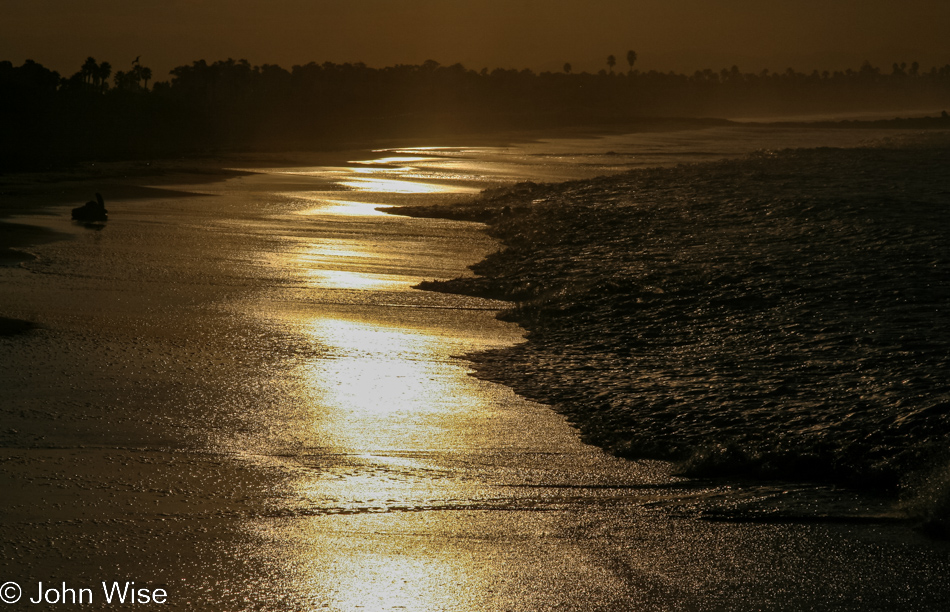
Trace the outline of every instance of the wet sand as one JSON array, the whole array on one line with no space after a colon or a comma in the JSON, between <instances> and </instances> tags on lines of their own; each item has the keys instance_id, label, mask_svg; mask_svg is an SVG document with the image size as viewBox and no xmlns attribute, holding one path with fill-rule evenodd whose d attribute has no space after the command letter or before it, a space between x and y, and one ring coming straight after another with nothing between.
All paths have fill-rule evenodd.
<instances>
[{"instance_id":1,"label":"wet sand","mask_svg":"<svg viewBox=\"0 0 950 612\"><path fill-rule=\"evenodd\" d=\"M410 202L436 205L461 198L459 172L429 193L395 193L396 184L359 182L365 188L343 190L325 174L258 170L203 184L165 183L147 199L106 197L111 219L102 231L73 226L64 207L18 221L72 234L73 239L30 248L38 258L1 271L0 314L42 326L1 340L0 380L4 393L0 486L9 493L2 511L2 575L31 593L37 582L99 588L99 581L127 580L168 591L171 609L502 610L733 609L937 609L945 594L932 586L948 573L948 550L901 524L878 522L750 524L698 520L696 510L713 500L761 502L796 491L790 485L754 486L674 478L665 462L624 462L582 443L561 416L500 386L470 377L471 364L459 355L520 342L521 329L495 319L498 302L413 290L420 279L453 278L497 247L475 223L408 219L377 213L376 206ZM396 181L387 170L378 181ZM108 608L100 598L89 609Z\"/></svg>"},{"instance_id":2,"label":"wet sand","mask_svg":"<svg viewBox=\"0 0 950 612\"><path fill-rule=\"evenodd\" d=\"M19 249L52 241L66 239L68 235L41 227L6 222L0 221L0 265L15 265L33 258L30 254Z\"/></svg>"}]
</instances>

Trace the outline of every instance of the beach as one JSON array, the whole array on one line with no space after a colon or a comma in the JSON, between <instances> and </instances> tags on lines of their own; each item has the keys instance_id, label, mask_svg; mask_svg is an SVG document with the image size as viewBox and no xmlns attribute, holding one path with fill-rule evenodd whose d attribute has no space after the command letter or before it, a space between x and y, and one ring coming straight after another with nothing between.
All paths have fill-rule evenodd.
<instances>
[{"instance_id":1,"label":"beach","mask_svg":"<svg viewBox=\"0 0 950 612\"><path fill-rule=\"evenodd\" d=\"M702 434L676 418L684 402L702 403L690 386L671 394L670 374L703 378L663 359L677 346L693 363L711 363L697 351L739 343L730 355L757 351L746 330L713 330L699 316L670 314L690 300L696 308L711 308L689 263L734 253L733 266L776 265L769 224L743 215L797 207L844 241L845 220L823 217L822 204L863 198L876 189L830 192L824 172L834 162L860 168L861 154L836 155L813 147L854 147L912 136L883 132L731 128L543 140L496 146L386 147L385 150L328 153L319 158L219 159L4 184L1 206L8 219L0 315L3 576L32 598L39 583L94 588L91 609L107 609L99 583L118 580L169 593L165 606L176 610L938 609L950 592L950 547L922 532L889 496L809 473L699 469L691 473L675 462L688 456L668 444L701 445ZM943 233L927 211L945 202L946 187L927 168L901 173L891 201L910 202L920 214L908 233L933 232L906 249L924 253ZM764 287L754 297L730 293L745 287L724 262L716 268L718 308L746 308L742 300L784 300ZM617 208L643 215L633 248L614 248L609 231ZM910 397L946 402L936 348ZM68 210L103 192L110 220L94 227L69 220ZM696 251L678 261L673 228L660 232L669 209L689 228ZM750 380L736 393L749 401L773 390L766 378ZM764 209L740 205L755 198L735 186L752 184L773 195ZM392 206L431 209L426 218L387 214ZM701 228L719 227L720 251L701 238ZM621 301L632 321L606 329ZM450 281L439 292L413 288L423 281ZM572 226L600 231L582 245ZM630 416L647 399L652 419ZM643 438L666 447L666 453L643 448ZM486 187L497 199L471 202ZM760 262L737 246L762 249ZM894 159L878 160L881 168L898 168Z\"/></svg>"}]
</instances>

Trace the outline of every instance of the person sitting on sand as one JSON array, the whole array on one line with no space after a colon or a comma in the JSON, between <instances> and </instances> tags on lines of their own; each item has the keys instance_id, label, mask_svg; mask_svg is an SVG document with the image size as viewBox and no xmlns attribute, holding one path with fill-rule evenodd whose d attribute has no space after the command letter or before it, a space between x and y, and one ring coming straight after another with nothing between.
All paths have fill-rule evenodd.
<instances>
[{"instance_id":1,"label":"person sitting on sand","mask_svg":"<svg viewBox=\"0 0 950 612\"><path fill-rule=\"evenodd\" d=\"M96 193L96 200L87 202L85 205L72 209L72 217L74 220L87 221L105 221L108 217L103 198L100 193Z\"/></svg>"}]
</instances>

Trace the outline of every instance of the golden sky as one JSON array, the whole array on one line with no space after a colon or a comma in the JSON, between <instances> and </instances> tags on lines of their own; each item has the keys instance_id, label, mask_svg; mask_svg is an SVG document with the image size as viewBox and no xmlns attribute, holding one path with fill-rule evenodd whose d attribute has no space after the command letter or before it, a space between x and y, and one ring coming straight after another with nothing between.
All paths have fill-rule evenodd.
<instances>
[{"instance_id":1,"label":"golden sky","mask_svg":"<svg viewBox=\"0 0 950 612\"><path fill-rule=\"evenodd\" d=\"M857 68L864 59L888 68L893 61L919 61L923 67L950 63L950 40L945 31L950 19L950 0L937 0L657 0L0 0L0 59L20 64L28 57L68 76L89 56L110 62L119 71L138 56L162 81L170 68L200 59L246 58L254 64L275 63L288 68L311 61L364 62L372 66L422 62L431 58L445 64L460 62L474 69L501 67L558 70L569 61L576 71L603 69L607 55L615 54L622 69L627 49L639 52L638 68L689 72L703 68L718 69L736 64L744 70L829 69Z\"/></svg>"}]
</instances>

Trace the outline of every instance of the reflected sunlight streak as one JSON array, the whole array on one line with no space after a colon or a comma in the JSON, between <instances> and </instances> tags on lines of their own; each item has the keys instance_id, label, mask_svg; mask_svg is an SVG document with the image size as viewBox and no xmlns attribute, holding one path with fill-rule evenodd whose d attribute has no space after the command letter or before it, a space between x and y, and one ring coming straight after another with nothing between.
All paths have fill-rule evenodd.
<instances>
[{"instance_id":1,"label":"reflected sunlight streak","mask_svg":"<svg viewBox=\"0 0 950 612\"><path fill-rule=\"evenodd\" d=\"M473 414L491 415L490 400L462 363L451 356L471 347L459 338L447 337L434 329L404 326L329 315L299 321L300 331L321 349L321 358L301 360L296 371L303 391L298 398L301 419L296 434L302 434L305 448L315 449L316 469L300 471L289 496L310 508L330 503L336 514L311 516L277 532L289 545L288 566L299 591L310 594L310 604L342 610L378 610L400 608L419 610L478 609L474 601L488 589L474 553L444 546L437 538L392 538L392 530L415 532L420 528L414 521L425 521L425 531L453 530L457 519L452 513L403 512L394 521L391 509L429 509L452 504L455 499L478 499L479 492L441 472L446 468L424 456L433 450L470 446L469 436L480 435L481 428L470 430L459 425ZM332 449L333 460L326 460L324 449Z\"/></svg>"},{"instance_id":2,"label":"reflected sunlight streak","mask_svg":"<svg viewBox=\"0 0 950 612\"><path fill-rule=\"evenodd\" d=\"M470 375L466 364L453 356L468 352L475 341L432 322L443 314L416 314L411 325L391 322L408 318L368 316L365 310L343 303L294 314L291 322L308 350L297 353L289 378L285 421L268 431L268 444L277 444L293 469L287 476L281 499L284 506L301 511L298 519L279 526L261 523L261 534L282 544L274 548L288 574L288 583L312 608L327 607L340 610L409 608L423 610L478 608L463 604L484 591L476 558L428 539L391 539L386 530L417 531L414 521L425 521L425 530L454 530L455 513L415 511L452 507L461 499L480 499L480 483L456 482L453 472L428 455L471 446L483 438L486 420L493 418L495 396ZM380 292L407 290L420 281L420 263L429 254L416 248L419 237L397 233L400 222L360 217L388 217L379 203L326 198L330 192L314 190L287 194L295 207L290 213L296 232L285 240L275 259L284 274L309 288ZM360 192L395 194L442 194L478 191L468 186L429 182L423 169L395 165L424 161L392 157L363 163L359 168L326 168L308 173ZM330 297L333 291L315 291Z\"/></svg>"},{"instance_id":3,"label":"reflected sunlight streak","mask_svg":"<svg viewBox=\"0 0 950 612\"><path fill-rule=\"evenodd\" d=\"M327 215L356 217L379 216L388 216L388 213L378 209L390 208L392 206L383 204L368 202L361 202L338 200L331 200L317 199L320 205L316 207L299 211L296 214L307 216Z\"/></svg>"},{"instance_id":4,"label":"reflected sunlight streak","mask_svg":"<svg viewBox=\"0 0 950 612\"><path fill-rule=\"evenodd\" d=\"M409 538L400 545L394 546L395 540L372 516L362 515L346 520L344 529L348 527L350 531L332 532L324 526L310 530L307 522L288 534L292 539L288 542L297 559L291 570L302 592L309 593L309 604L313 609L354 610L441 610L458 609L461 603L465 609L474 609L473 596L481 586L474 578L472 570L476 560L469 555L447 555L444 550L433 549L428 541ZM366 539L374 544L366 547ZM354 538L352 532L361 534Z\"/></svg>"},{"instance_id":5,"label":"reflected sunlight streak","mask_svg":"<svg viewBox=\"0 0 950 612\"><path fill-rule=\"evenodd\" d=\"M320 288L366 290L397 289L413 285L416 281L402 276L326 269L312 269L307 274L309 286Z\"/></svg>"},{"instance_id":6,"label":"reflected sunlight streak","mask_svg":"<svg viewBox=\"0 0 950 612\"><path fill-rule=\"evenodd\" d=\"M355 176L338 182L339 184L361 192L410 194L433 193L443 193L458 192L457 188L448 186L396 179L361 176Z\"/></svg>"},{"instance_id":7,"label":"reflected sunlight streak","mask_svg":"<svg viewBox=\"0 0 950 612\"><path fill-rule=\"evenodd\" d=\"M406 289L417 283L419 279L402 275L381 273L372 271L386 269L384 257L368 247L360 247L354 241L340 240L325 243L315 244L296 256L294 266L299 270L309 286L317 288L366 290L397 289Z\"/></svg>"},{"instance_id":8,"label":"reflected sunlight streak","mask_svg":"<svg viewBox=\"0 0 950 612\"><path fill-rule=\"evenodd\" d=\"M435 160L440 159L436 157L397 156L392 156L368 160L357 160L349 161L350 164L371 165L383 165L402 164L416 162Z\"/></svg>"},{"instance_id":9,"label":"reflected sunlight streak","mask_svg":"<svg viewBox=\"0 0 950 612\"><path fill-rule=\"evenodd\" d=\"M439 339L411 329L393 328L347 320L322 318L314 320L305 331L322 346L330 347L332 359L315 361L307 369L307 376L314 388L320 388L325 392L324 402L353 413L382 415L398 412L415 412L441 409L441 403L429 401L443 396L445 390L438 384L441 367L438 363L436 345Z\"/></svg>"}]
</instances>

